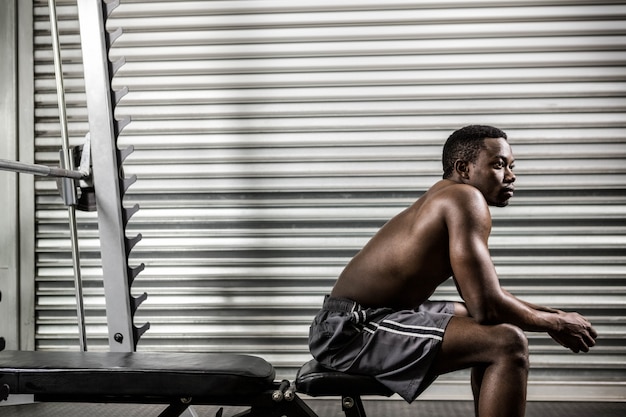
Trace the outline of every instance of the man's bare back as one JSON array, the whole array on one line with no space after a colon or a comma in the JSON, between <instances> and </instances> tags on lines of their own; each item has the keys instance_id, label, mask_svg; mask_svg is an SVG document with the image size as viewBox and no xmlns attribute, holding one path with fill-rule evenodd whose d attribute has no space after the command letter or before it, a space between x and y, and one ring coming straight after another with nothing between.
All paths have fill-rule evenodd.
<instances>
[{"instance_id":1,"label":"man's bare back","mask_svg":"<svg viewBox=\"0 0 626 417\"><path fill-rule=\"evenodd\" d=\"M359 253L354 257L341 274L332 291L331 296L352 299L365 306L372 307L415 308L428 299L439 285L452 275L452 269L450 265L448 233L445 217L446 210L450 204L450 195L458 188L463 186L448 180L441 180L432 187L413 204L386 223Z\"/></svg>"}]
</instances>

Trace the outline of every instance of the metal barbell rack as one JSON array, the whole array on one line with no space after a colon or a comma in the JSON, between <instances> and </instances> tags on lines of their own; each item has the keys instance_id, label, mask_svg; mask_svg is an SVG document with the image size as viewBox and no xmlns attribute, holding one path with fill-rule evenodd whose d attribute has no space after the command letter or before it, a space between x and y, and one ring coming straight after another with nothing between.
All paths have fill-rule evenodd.
<instances>
[{"instance_id":1,"label":"metal barbell rack","mask_svg":"<svg viewBox=\"0 0 626 417\"><path fill-rule=\"evenodd\" d=\"M135 311L147 297L146 292L136 297L131 296L131 288L134 278L146 267L143 263L134 267L129 266L128 259L133 247L142 239L140 234L132 238L127 237L125 232L129 219L140 209L137 204L129 208L123 206L122 201L125 193L136 180L136 176L124 177L122 167L123 162L134 150L132 146L120 151L117 146L117 138L130 119L117 120L114 116L114 107L128 91L127 87L114 91L111 85L112 77L125 61L121 59L114 63L109 61L108 54L111 45L122 33L121 29L106 31L105 21L119 4L118 0L78 0L78 9L88 115L89 130L83 147L70 148L68 139L61 57L57 24L55 0L49 0L51 27L62 142L60 154L60 168L0 159L0 170L4 170L58 178L60 191L69 213L80 342L81 350L87 351L81 274L75 213L76 208L89 211L97 208L109 344L111 351L134 352L141 336L149 327L149 322L137 328L133 321ZM81 190L80 200L77 196L77 189Z\"/></svg>"}]
</instances>

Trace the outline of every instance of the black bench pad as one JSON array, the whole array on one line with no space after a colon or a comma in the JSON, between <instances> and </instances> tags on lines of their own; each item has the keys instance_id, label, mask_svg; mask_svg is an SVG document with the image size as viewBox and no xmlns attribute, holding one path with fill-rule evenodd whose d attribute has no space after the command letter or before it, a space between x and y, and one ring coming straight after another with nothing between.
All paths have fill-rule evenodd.
<instances>
[{"instance_id":1,"label":"black bench pad","mask_svg":"<svg viewBox=\"0 0 626 417\"><path fill-rule=\"evenodd\" d=\"M249 394L256 394L272 388L275 372L271 364L259 357L243 355L196 353L92 352L2 351L0 355L0 385L8 385L11 393L20 394L106 396L210 397Z\"/></svg>"},{"instance_id":2,"label":"black bench pad","mask_svg":"<svg viewBox=\"0 0 626 417\"><path fill-rule=\"evenodd\" d=\"M302 366L298 372L295 383L297 391L315 397L321 396L360 395L369 395L390 396L394 393L371 376L350 374L334 371L324 367L315 360L311 360Z\"/></svg>"}]
</instances>

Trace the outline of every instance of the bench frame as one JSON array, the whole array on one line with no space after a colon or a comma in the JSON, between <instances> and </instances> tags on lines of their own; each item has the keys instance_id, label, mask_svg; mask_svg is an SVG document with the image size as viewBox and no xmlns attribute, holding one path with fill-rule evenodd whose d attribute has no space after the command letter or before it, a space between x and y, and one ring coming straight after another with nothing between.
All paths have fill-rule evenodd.
<instances>
[{"instance_id":1,"label":"bench frame","mask_svg":"<svg viewBox=\"0 0 626 417\"><path fill-rule=\"evenodd\" d=\"M295 381L275 381L273 366L260 358L245 355L180 353L104 352L0 351L0 402L7 399L10 394L32 394L36 402L56 402L161 404L168 405L158 417L179 417L192 405L236 406L251 407L234 417L319 417L297 394L299 393L314 397L341 397L341 407L346 417L366 417L361 395L391 396L391 392L370 376L352 375L327 369L313 359L301 367ZM187 389L182 381L193 385ZM126 381L127 390L120 381Z\"/></svg>"}]
</instances>

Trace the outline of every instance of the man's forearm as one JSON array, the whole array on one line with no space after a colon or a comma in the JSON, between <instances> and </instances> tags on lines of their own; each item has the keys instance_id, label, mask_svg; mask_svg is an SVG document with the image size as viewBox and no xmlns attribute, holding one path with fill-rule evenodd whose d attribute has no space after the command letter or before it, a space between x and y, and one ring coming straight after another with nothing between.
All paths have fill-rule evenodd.
<instances>
[{"instance_id":1,"label":"man's forearm","mask_svg":"<svg viewBox=\"0 0 626 417\"><path fill-rule=\"evenodd\" d=\"M537 305L518 298L513 295L509 292L503 289L504 292L511 297L515 298L515 299L524 304L528 307L535 310L545 312L558 314L561 310L554 309L549 307Z\"/></svg>"},{"instance_id":2,"label":"man's forearm","mask_svg":"<svg viewBox=\"0 0 626 417\"><path fill-rule=\"evenodd\" d=\"M547 332L555 341L577 353L581 351L586 352L594 345L597 333L589 321L577 313L568 313L558 310L534 305L530 303L523 302L507 292L503 291L503 296L498 302L497 308L500 314L496 319L501 322L513 324L526 331L541 332Z\"/></svg>"},{"instance_id":3,"label":"man's forearm","mask_svg":"<svg viewBox=\"0 0 626 417\"><path fill-rule=\"evenodd\" d=\"M508 292L503 290L503 296L499 301L498 305L495 312L495 321L502 323L507 323L515 325L525 331L538 332L549 332L558 331L560 327L560 322L559 311L525 302L519 299Z\"/></svg>"}]
</instances>

